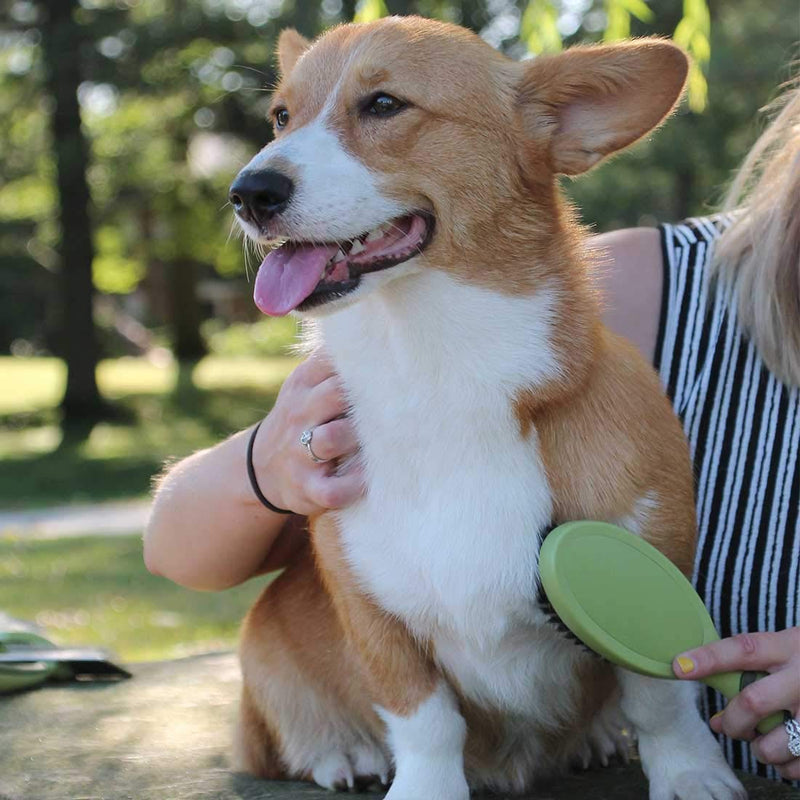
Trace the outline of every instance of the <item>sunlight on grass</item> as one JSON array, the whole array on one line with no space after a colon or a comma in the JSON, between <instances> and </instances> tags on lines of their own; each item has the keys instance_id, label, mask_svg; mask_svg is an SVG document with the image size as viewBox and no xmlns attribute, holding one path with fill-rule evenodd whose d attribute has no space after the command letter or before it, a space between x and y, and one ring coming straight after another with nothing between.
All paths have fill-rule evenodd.
<instances>
[{"instance_id":1,"label":"sunlight on grass","mask_svg":"<svg viewBox=\"0 0 800 800\"><path fill-rule=\"evenodd\" d=\"M0 429L0 458L16 453L48 453L57 447L62 437L60 428L55 425L47 425L35 428L9 431Z\"/></svg>"},{"instance_id":2,"label":"sunlight on grass","mask_svg":"<svg viewBox=\"0 0 800 800\"><path fill-rule=\"evenodd\" d=\"M57 405L64 391L66 376L66 369L63 362L54 358L28 358L0 357L0 386L4 387L0 395L0 414L28 411L32 409Z\"/></svg>"},{"instance_id":3,"label":"sunlight on grass","mask_svg":"<svg viewBox=\"0 0 800 800\"><path fill-rule=\"evenodd\" d=\"M216 357L209 357L201 361L193 371L193 382L197 388L208 390L241 386L261 387L270 386L281 383L298 362L297 359L287 357L265 358L242 358L228 359Z\"/></svg>"},{"instance_id":4,"label":"sunlight on grass","mask_svg":"<svg viewBox=\"0 0 800 800\"><path fill-rule=\"evenodd\" d=\"M268 581L261 577L235 589L213 593L194 592L148 573L142 561L141 540L137 535L50 540L31 540L0 538L0 608L14 617L35 622L43 628L46 636L61 645L76 644L97 645L110 648L123 662L171 658L234 647L240 622L245 612Z\"/></svg>"},{"instance_id":5,"label":"sunlight on grass","mask_svg":"<svg viewBox=\"0 0 800 800\"><path fill-rule=\"evenodd\" d=\"M5 389L0 395L0 414L18 413L57 406L64 391L66 371L61 360L50 358L24 358L0 357L0 385ZM289 357L259 358L228 358L209 356L198 363L192 372L192 379L197 389L208 390L239 387L270 388L281 382L296 364L297 360ZM143 358L121 358L101 362L98 367L97 378L101 393L111 399L133 394L167 394L175 389L179 378L178 364L157 365Z\"/></svg>"},{"instance_id":6,"label":"sunlight on grass","mask_svg":"<svg viewBox=\"0 0 800 800\"><path fill-rule=\"evenodd\" d=\"M127 357L118 359L103 361L98 365L97 374L98 387L104 396L111 399L130 394L163 394L171 391L175 384L176 368L172 362L162 365L156 365L142 358Z\"/></svg>"},{"instance_id":7,"label":"sunlight on grass","mask_svg":"<svg viewBox=\"0 0 800 800\"><path fill-rule=\"evenodd\" d=\"M165 463L212 445L263 417L270 410L281 384L298 361L287 357L208 357L186 368L172 362L162 367L142 359L125 358L101 363L97 376L102 393L121 412L118 420L96 424L87 439L62 448L57 405L62 387L63 372L60 361L50 359L0 358L0 385L9 388L0 395L0 509L138 497L149 493L152 477L160 472Z\"/></svg>"}]
</instances>

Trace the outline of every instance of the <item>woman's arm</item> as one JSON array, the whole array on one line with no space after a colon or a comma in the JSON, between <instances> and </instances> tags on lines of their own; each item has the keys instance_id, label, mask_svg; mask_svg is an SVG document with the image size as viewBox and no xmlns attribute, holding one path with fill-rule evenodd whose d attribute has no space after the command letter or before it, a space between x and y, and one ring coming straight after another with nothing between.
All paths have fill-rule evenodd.
<instances>
[{"instance_id":1,"label":"woman's arm","mask_svg":"<svg viewBox=\"0 0 800 800\"><path fill-rule=\"evenodd\" d=\"M169 470L156 489L152 512L144 535L144 559L148 569L186 587L203 590L223 589L240 583L254 575L282 566L304 539L302 519L274 513L262 505L253 493L246 472L246 449L252 429L237 434L218 445L188 457ZM285 380L273 409L258 430L252 458L260 488L273 505L306 516L349 504L363 492L361 476L355 469L341 476L334 473L332 463L314 463L298 440L303 430L314 428L313 448L318 458L335 459L355 450L357 445L351 425L341 417L347 409L344 397L329 364L317 354L302 364Z\"/></svg>"},{"instance_id":2,"label":"woman's arm","mask_svg":"<svg viewBox=\"0 0 800 800\"><path fill-rule=\"evenodd\" d=\"M652 364L654 359L660 316L663 275L663 264L659 230L652 228L633 228L619 230L594 236L591 241L592 248L599 250L598 282L604 301L603 321L609 329L631 341Z\"/></svg>"}]
</instances>

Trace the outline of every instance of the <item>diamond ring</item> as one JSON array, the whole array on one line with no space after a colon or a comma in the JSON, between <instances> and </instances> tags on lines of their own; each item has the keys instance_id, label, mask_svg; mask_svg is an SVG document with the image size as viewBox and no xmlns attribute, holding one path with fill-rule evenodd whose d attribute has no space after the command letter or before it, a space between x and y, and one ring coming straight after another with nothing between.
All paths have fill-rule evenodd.
<instances>
[{"instance_id":1,"label":"diamond ring","mask_svg":"<svg viewBox=\"0 0 800 800\"><path fill-rule=\"evenodd\" d=\"M312 445L313 433L314 429L307 429L302 432L299 441L301 445L305 447L311 459L316 463L324 463L328 459L321 459L313 452Z\"/></svg>"}]
</instances>

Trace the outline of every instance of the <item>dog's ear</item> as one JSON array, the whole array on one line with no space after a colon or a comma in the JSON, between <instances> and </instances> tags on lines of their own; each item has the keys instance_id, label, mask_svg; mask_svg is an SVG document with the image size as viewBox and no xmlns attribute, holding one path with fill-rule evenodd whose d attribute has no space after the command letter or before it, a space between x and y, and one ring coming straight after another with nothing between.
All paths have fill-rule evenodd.
<instances>
[{"instance_id":1,"label":"dog's ear","mask_svg":"<svg viewBox=\"0 0 800 800\"><path fill-rule=\"evenodd\" d=\"M576 47L554 56L542 56L523 64L523 75L517 98L525 132L531 139L548 147L554 173L573 175L586 171L606 156L633 143L659 124L674 108L682 93L688 70L688 57L675 45L659 39L641 39L615 45Z\"/></svg>"},{"instance_id":2,"label":"dog's ear","mask_svg":"<svg viewBox=\"0 0 800 800\"><path fill-rule=\"evenodd\" d=\"M281 75L286 77L302 54L309 48L311 43L295 29L291 28L287 28L282 31L279 37L277 51L279 68Z\"/></svg>"}]
</instances>

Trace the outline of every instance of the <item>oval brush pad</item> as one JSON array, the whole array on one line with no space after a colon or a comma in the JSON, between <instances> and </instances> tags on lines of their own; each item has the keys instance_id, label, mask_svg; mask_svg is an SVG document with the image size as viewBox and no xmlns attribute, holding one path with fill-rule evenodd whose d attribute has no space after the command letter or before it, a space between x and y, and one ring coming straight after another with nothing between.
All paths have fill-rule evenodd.
<instances>
[{"instance_id":1,"label":"oval brush pad","mask_svg":"<svg viewBox=\"0 0 800 800\"><path fill-rule=\"evenodd\" d=\"M719 635L701 599L687 579L669 559L646 541L616 526L604 522L578 521L559 526L547 535L540 549L539 571L544 592L559 621L590 649L613 663L644 675L675 680L671 662L678 654L720 639ZM729 672L699 679L731 699L753 680L763 677L768 673ZM765 734L784 719L778 712L759 723L758 730Z\"/></svg>"}]
</instances>

